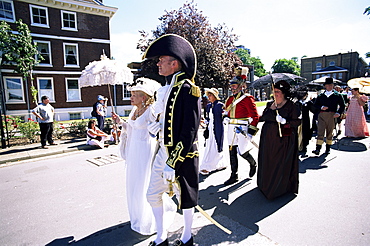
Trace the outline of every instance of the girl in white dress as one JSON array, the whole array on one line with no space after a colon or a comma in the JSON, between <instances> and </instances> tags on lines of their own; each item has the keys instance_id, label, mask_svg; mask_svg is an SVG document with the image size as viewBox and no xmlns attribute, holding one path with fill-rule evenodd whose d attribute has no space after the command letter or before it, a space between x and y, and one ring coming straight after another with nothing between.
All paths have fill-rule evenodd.
<instances>
[{"instance_id":1,"label":"girl in white dress","mask_svg":"<svg viewBox=\"0 0 370 246\"><path fill-rule=\"evenodd\" d=\"M156 139L150 136L147 127L151 119L152 111L152 105L155 91L161 87L159 83L153 80L145 78L138 78L134 83L128 86L128 90L131 91L131 103L134 107L130 113L127 122L121 120L118 115L112 112L112 117L122 128L119 145L120 149L120 156L126 160L126 181L127 201L131 225L131 229L143 235L151 235L156 232L154 216L150 204L147 202L146 193L148 189L151 172L151 166L155 150L156 143ZM173 206L170 210L175 214L176 206Z\"/></svg>"},{"instance_id":2,"label":"girl in white dress","mask_svg":"<svg viewBox=\"0 0 370 246\"><path fill-rule=\"evenodd\" d=\"M222 116L223 108L224 104L219 101L220 99L218 96L218 90L214 88L206 89L206 94L210 102L206 108L207 121L208 121L207 127L208 133L206 137L206 146L203 157L200 167L200 174L207 175L211 172L217 170L222 170L226 168L226 165L224 161L223 150L223 143L224 129L222 121Z\"/></svg>"}]
</instances>

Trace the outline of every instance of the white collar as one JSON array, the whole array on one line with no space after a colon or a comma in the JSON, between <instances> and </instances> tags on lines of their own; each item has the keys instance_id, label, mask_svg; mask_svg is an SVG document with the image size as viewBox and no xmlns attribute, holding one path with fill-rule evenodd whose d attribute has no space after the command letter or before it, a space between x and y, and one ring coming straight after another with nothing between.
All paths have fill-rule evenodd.
<instances>
[{"instance_id":1,"label":"white collar","mask_svg":"<svg viewBox=\"0 0 370 246\"><path fill-rule=\"evenodd\" d=\"M325 91L325 95L328 97L334 93L332 89L331 91Z\"/></svg>"}]
</instances>

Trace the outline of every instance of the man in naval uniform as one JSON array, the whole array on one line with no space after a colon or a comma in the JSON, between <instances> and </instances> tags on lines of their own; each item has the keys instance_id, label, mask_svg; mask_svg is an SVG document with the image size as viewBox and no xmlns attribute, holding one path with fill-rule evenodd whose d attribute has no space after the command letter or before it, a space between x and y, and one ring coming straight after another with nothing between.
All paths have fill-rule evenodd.
<instances>
[{"instance_id":1,"label":"man in naval uniform","mask_svg":"<svg viewBox=\"0 0 370 246\"><path fill-rule=\"evenodd\" d=\"M197 133L199 127L201 114L200 89L193 83L196 71L196 56L192 45L182 37L172 34L167 34L154 41L148 48L143 58L159 57L158 67L160 75L165 76L166 84L157 91L157 100L154 106L153 123L149 124L148 129L150 133L158 139L158 149L153 162L152 173L147 198L152 207L156 222L157 234L156 239L148 245L155 246L163 246L168 245L167 232L164 225L164 210L162 196L164 192L169 192L169 186L179 190L176 194L179 202L179 208L183 210L184 224L184 229L180 239L177 239L173 245L193 245L193 238L191 234L191 228L193 220L194 208L197 204L199 188L198 164Z\"/></svg>"},{"instance_id":2,"label":"man in naval uniform","mask_svg":"<svg viewBox=\"0 0 370 246\"><path fill-rule=\"evenodd\" d=\"M228 130L227 134L229 146L229 151L231 170L231 175L229 179L223 183L225 185L229 185L238 181L238 161L237 154L238 154L248 161L250 165L249 177L253 177L256 172L257 163L250 153L252 147L250 142L258 130L257 125L259 118L253 96L244 93L243 88L249 68L243 67L239 67L235 69L236 76L229 83L232 94L226 101L225 108L225 115L224 122L227 126Z\"/></svg>"}]
</instances>

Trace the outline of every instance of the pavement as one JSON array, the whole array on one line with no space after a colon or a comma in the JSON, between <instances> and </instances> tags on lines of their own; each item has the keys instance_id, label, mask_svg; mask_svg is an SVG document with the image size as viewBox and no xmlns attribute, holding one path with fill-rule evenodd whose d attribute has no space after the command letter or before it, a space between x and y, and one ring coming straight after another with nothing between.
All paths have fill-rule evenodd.
<instances>
[{"instance_id":1,"label":"pavement","mask_svg":"<svg viewBox=\"0 0 370 246\"><path fill-rule=\"evenodd\" d=\"M12 165L24 160L28 160L43 157L72 152L75 151L87 151L99 149L98 147L86 145L86 138L74 138L76 139L60 140L54 140L57 145L49 146L47 145L48 149L41 148L40 143L36 143L23 145L13 146L0 150L0 168L6 166Z\"/></svg>"}]
</instances>

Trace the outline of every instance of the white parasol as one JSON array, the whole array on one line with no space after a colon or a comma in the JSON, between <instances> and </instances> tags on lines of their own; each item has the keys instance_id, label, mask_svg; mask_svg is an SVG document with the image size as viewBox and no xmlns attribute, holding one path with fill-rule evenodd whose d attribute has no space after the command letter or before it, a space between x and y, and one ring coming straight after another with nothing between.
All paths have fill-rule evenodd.
<instances>
[{"instance_id":1,"label":"white parasol","mask_svg":"<svg viewBox=\"0 0 370 246\"><path fill-rule=\"evenodd\" d=\"M85 87L94 86L108 85L109 96L112 109L111 111L115 113L112 100L110 85L115 85L119 84L123 85L124 82L133 83L133 75L130 69L122 64L114 60L108 59L103 50L103 54L100 61L94 61L89 63L82 72L82 73L79 79L79 88ZM117 126L116 128L116 135L117 133ZM116 144L118 139L116 138Z\"/></svg>"},{"instance_id":2,"label":"white parasol","mask_svg":"<svg viewBox=\"0 0 370 246\"><path fill-rule=\"evenodd\" d=\"M364 77L360 78L354 78L348 81L347 83L350 88L359 88L359 92L367 94L370 94L370 77Z\"/></svg>"},{"instance_id":3,"label":"white parasol","mask_svg":"<svg viewBox=\"0 0 370 246\"><path fill-rule=\"evenodd\" d=\"M114 112L110 88L110 85L116 85L118 84L123 85L124 82L133 83L133 75L130 69L126 66L114 60L109 59L103 52L103 54L100 61L94 61L89 63L82 72L82 73L79 79L79 88L85 87L94 86L108 85L109 96L112 108L112 112Z\"/></svg>"}]
</instances>

